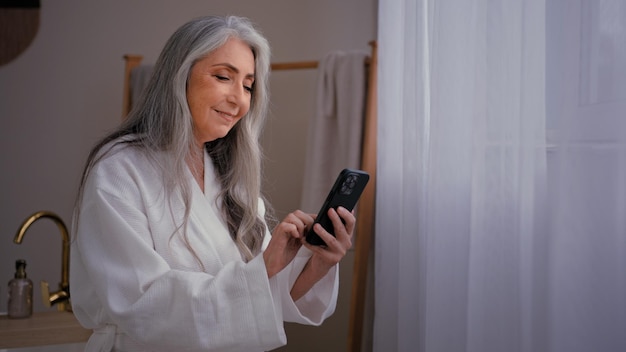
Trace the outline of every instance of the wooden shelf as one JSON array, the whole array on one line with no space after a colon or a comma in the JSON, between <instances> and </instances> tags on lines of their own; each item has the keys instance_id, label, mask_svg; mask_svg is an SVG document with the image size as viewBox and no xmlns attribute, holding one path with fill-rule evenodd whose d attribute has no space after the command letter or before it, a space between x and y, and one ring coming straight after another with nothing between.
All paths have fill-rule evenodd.
<instances>
[{"instance_id":1,"label":"wooden shelf","mask_svg":"<svg viewBox=\"0 0 626 352\"><path fill-rule=\"evenodd\" d=\"M32 317L24 319L9 319L6 315L0 316L0 348L13 348L73 343L86 342L91 335L91 331L82 327L72 313L66 312L36 312Z\"/></svg>"}]
</instances>

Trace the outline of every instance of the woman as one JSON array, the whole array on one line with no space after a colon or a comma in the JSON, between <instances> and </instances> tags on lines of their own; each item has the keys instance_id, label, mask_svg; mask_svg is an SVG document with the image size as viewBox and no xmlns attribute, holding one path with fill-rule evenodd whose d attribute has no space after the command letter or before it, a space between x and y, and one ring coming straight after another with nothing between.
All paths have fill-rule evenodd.
<instances>
[{"instance_id":1,"label":"woman","mask_svg":"<svg viewBox=\"0 0 626 352\"><path fill-rule=\"evenodd\" d=\"M189 22L177 30L165 45L145 92L122 126L101 141L91 152L82 178L76 212L71 264L72 300L74 312L82 325L95 331L87 345L87 351L262 351L286 344L283 321L317 325L334 312L338 283L337 264L350 247L355 220L353 214L342 208L329 213L334 223L336 238L317 225L314 230L328 243L324 248L307 245L303 239L304 230L313 224L313 217L298 210L290 214L269 233L261 191L261 154L258 141L268 104L269 45L247 19L236 17L206 17Z\"/></svg>"}]
</instances>

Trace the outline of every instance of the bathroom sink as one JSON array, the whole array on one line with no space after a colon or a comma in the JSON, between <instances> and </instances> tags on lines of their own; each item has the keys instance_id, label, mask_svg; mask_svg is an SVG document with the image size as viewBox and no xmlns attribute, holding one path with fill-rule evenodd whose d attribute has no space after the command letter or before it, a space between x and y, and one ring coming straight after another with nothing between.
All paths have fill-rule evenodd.
<instances>
[{"instance_id":1,"label":"bathroom sink","mask_svg":"<svg viewBox=\"0 0 626 352\"><path fill-rule=\"evenodd\" d=\"M73 343L69 344L62 344L41 346L18 348L4 349L0 349L0 352L83 352L85 347L86 343Z\"/></svg>"},{"instance_id":2,"label":"bathroom sink","mask_svg":"<svg viewBox=\"0 0 626 352\"><path fill-rule=\"evenodd\" d=\"M86 329L81 326L72 313L66 312L52 312L35 312L32 317L23 319L8 319L6 315L0 315L0 352L9 351L74 351L65 348L79 348L72 346L76 344L84 345L91 335L91 330Z\"/></svg>"}]
</instances>

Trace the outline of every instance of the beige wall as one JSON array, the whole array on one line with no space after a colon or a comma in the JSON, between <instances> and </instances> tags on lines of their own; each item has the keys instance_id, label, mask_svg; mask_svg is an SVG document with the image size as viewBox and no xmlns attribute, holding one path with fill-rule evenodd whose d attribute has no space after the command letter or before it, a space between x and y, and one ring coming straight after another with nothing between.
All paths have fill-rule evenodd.
<instances>
[{"instance_id":1,"label":"beige wall","mask_svg":"<svg viewBox=\"0 0 626 352\"><path fill-rule=\"evenodd\" d=\"M376 37L377 0L264 0L188 0L183 2L162 0L114 0L94 2L75 0L42 1L40 30L31 46L13 62L0 67L0 282L7 282L12 278L15 258L28 259L28 273L35 283L35 311L45 311L40 299L39 280L47 280L54 289L60 280L60 237L53 223L43 219L31 227L21 246L13 245L12 239L22 220L37 210L48 210L58 213L69 226L80 171L90 146L118 123L122 105L122 55L129 53L144 54L147 61L154 61L167 38L177 27L191 18L206 14L236 14L250 17L258 23L271 42L274 62L319 59L332 50L369 49L367 43ZM307 118L312 116L315 82L315 71L291 71L272 74L272 116L264 140L268 155L267 190L280 216L299 205ZM288 326L289 346L282 350L343 350L347 331L351 254L342 269L341 295L337 314L319 329ZM6 310L6 283L0 286L0 312Z\"/></svg>"}]
</instances>

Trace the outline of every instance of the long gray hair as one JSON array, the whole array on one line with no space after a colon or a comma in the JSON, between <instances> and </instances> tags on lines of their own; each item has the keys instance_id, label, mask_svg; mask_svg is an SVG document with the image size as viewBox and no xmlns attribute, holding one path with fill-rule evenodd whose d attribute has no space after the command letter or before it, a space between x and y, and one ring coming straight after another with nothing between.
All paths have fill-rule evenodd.
<instances>
[{"instance_id":1,"label":"long gray hair","mask_svg":"<svg viewBox=\"0 0 626 352\"><path fill-rule=\"evenodd\" d=\"M160 170L165 191L169 194L179 189L184 199L185 209L183 221L180 226L184 240L198 261L200 261L187 239L186 230L191 204L191 185L186 180L186 162L195 148L193 120L186 100L186 89L192 65L224 44L231 37L239 38L250 46L255 60L255 75L249 111L232 129L225 137L206 144L206 148L215 165L217 176L222 188L219 198L222 202L221 208L230 233L245 261L250 260L260 252L266 225L258 214L258 201L261 196L261 153L259 139L267 114L269 95L268 89L270 56L269 44L248 19L234 16L222 17L209 16L193 20L180 27L168 40L154 67L153 73L147 87L123 124L97 144L90 154L82 177L77 208L79 208L85 181L94 164L111 149L102 152L103 147L113 141L141 148ZM118 139L123 136L133 136L130 140L126 138ZM269 221L271 212L267 212Z\"/></svg>"}]
</instances>

